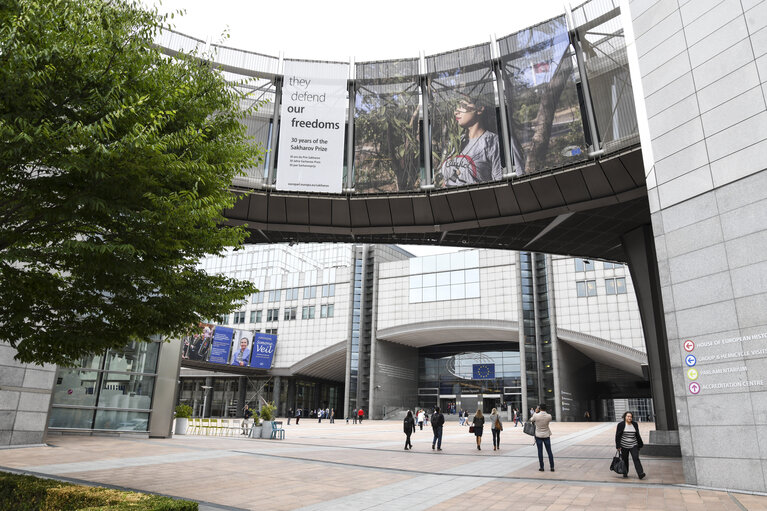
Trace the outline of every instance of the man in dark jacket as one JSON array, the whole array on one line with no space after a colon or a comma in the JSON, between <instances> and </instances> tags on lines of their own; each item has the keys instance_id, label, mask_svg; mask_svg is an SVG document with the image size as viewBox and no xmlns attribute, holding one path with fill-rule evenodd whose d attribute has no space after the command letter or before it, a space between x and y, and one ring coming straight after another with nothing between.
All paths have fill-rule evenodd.
<instances>
[{"instance_id":1,"label":"man in dark jacket","mask_svg":"<svg viewBox=\"0 0 767 511\"><path fill-rule=\"evenodd\" d=\"M441 445L443 430L443 426L445 421L442 413L440 413L440 408L436 407L434 412L431 417L431 424L433 429L434 435L432 446L432 449L435 449L435 443L438 450L442 451L441 450Z\"/></svg>"}]
</instances>

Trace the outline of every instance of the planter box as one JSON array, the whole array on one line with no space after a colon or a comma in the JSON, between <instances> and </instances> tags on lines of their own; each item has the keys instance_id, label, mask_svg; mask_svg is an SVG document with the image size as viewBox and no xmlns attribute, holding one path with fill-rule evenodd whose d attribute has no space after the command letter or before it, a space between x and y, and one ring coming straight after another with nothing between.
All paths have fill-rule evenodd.
<instances>
[{"instance_id":1,"label":"planter box","mask_svg":"<svg viewBox=\"0 0 767 511\"><path fill-rule=\"evenodd\" d=\"M189 420L188 418L175 418L175 429L174 434L179 435L185 435L188 428L188 424Z\"/></svg>"}]
</instances>

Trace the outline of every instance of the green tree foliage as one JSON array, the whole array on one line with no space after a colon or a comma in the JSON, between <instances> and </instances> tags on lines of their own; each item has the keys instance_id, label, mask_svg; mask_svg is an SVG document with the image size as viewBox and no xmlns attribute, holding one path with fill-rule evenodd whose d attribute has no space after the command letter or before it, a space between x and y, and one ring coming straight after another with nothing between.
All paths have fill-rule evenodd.
<instances>
[{"instance_id":1,"label":"green tree foliage","mask_svg":"<svg viewBox=\"0 0 767 511\"><path fill-rule=\"evenodd\" d=\"M193 56L166 57L152 44L159 29L169 18L130 0L3 0L0 4L0 327L0 340L17 347L20 362L71 364L82 356L154 336L181 336L201 320L228 312L254 288L248 283L206 274L196 267L200 257L241 245L246 237L243 229L222 228L222 212L235 202L228 189L232 179L261 158L259 150L244 134L241 93L217 71Z\"/></svg>"}]
</instances>

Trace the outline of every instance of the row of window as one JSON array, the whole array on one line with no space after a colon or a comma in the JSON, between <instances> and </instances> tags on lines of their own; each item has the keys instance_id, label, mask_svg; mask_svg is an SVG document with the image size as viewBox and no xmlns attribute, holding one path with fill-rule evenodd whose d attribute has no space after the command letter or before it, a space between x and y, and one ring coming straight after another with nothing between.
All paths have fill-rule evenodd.
<instances>
[{"instance_id":1,"label":"row of window","mask_svg":"<svg viewBox=\"0 0 767 511\"><path fill-rule=\"evenodd\" d=\"M479 268L459 270L413 275L409 279L409 303L416 303L474 298L478 298L480 293L480 275Z\"/></svg>"},{"instance_id":2,"label":"row of window","mask_svg":"<svg viewBox=\"0 0 767 511\"><path fill-rule=\"evenodd\" d=\"M258 292L253 294L250 301L254 304L268 302L278 302L282 300L284 290L284 297L285 301L293 301L299 299L299 291L303 288L303 299L311 299L316 298L319 289L322 297L335 297L335 284L326 284L321 286L309 286L301 288L296 288L280 289Z\"/></svg>"},{"instance_id":3,"label":"row of window","mask_svg":"<svg viewBox=\"0 0 767 511\"><path fill-rule=\"evenodd\" d=\"M575 270L579 272L586 271L590 271L595 270L595 265L593 261L580 258L574 258ZM603 262L604 269L609 269L620 268L624 266L618 263Z\"/></svg>"},{"instance_id":4,"label":"row of window","mask_svg":"<svg viewBox=\"0 0 767 511\"><path fill-rule=\"evenodd\" d=\"M334 318L334 304L324 304L320 306L320 318ZM301 319L315 319L316 315L316 305L302 307L301 315ZM283 320L288 321L297 319L297 311L298 307L286 307L283 311ZM266 322L279 321L280 315L280 308L266 309ZM250 323L261 323L263 319L263 310L250 311ZM234 313L233 318L233 324L244 324L246 317L246 311L239 311ZM225 320L218 323L222 324L226 324L225 318L218 318Z\"/></svg>"},{"instance_id":5,"label":"row of window","mask_svg":"<svg viewBox=\"0 0 767 511\"><path fill-rule=\"evenodd\" d=\"M610 295L627 294L625 278L621 277L619 278L611 278L605 279L605 294ZM597 291L596 280L586 280L582 281L577 281L576 284L577 296L582 297L597 296Z\"/></svg>"}]
</instances>

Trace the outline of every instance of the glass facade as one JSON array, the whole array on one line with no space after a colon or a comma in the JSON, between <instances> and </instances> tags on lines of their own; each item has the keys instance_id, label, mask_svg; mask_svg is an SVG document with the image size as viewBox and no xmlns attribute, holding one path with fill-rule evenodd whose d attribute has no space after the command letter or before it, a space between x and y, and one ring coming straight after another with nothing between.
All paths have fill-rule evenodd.
<instances>
[{"instance_id":1,"label":"glass facade","mask_svg":"<svg viewBox=\"0 0 767 511\"><path fill-rule=\"evenodd\" d=\"M82 358L78 368L58 368L48 426L52 429L72 429L133 431L146 432L151 411L156 369L160 346L160 342L134 342L122 350L108 350L105 354Z\"/></svg>"},{"instance_id":2,"label":"glass facade","mask_svg":"<svg viewBox=\"0 0 767 511\"><path fill-rule=\"evenodd\" d=\"M484 412L489 412L494 407L501 409L510 406L519 408L521 402L519 391L521 384L521 367L518 343L490 341L443 344L419 349L419 378L418 405L427 410L439 405L446 413L455 413L460 409L473 411L481 406ZM494 379L475 379L474 368L478 364L494 367Z\"/></svg>"},{"instance_id":3,"label":"glass facade","mask_svg":"<svg viewBox=\"0 0 767 511\"><path fill-rule=\"evenodd\" d=\"M479 253L475 251L463 251L450 254L446 254L410 259L409 303L416 303L475 298L479 298L480 292Z\"/></svg>"}]
</instances>

